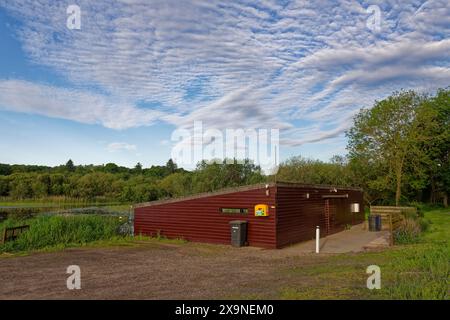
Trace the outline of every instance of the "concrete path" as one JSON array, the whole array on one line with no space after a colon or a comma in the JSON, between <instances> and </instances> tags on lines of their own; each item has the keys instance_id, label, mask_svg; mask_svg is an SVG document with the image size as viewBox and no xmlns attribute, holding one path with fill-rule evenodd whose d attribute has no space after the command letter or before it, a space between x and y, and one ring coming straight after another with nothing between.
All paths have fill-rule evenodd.
<instances>
[{"instance_id":1,"label":"concrete path","mask_svg":"<svg viewBox=\"0 0 450 320\"><path fill-rule=\"evenodd\" d=\"M320 239L320 253L337 253L358 252L363 251L367 248L369 248L371 243L379 243L382 248L386 242L388 244L387 240L389 235L387 231L371 232L364 228L364 223L353 226L351 229L342 231ZM315 252L315 240L309 240L311 241L304 242L282 249L286 253L311 253Z\"/></svg>"}]
</instances>

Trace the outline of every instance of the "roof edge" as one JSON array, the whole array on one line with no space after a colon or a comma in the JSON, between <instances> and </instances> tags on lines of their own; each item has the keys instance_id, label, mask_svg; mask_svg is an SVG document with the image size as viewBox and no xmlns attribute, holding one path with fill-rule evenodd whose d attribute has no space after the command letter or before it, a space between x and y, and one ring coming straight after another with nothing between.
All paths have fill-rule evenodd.
<instances>
[{"instance_id":1,"label":"roof edge","mask_svg":"<svg viewBox=\"0 0 450 320\"><path fill-rule=\"evenodd\" d=\"M271 187L293 187L304 188L327 189L339 189L344 190L363 191L362 188L328 185L305 184L290 182L270 182L268 183L262 183L250 185L235 187L230 187L210 192L205 192L197 194L180 197L157 200L148 202L139 203L132 205L133 209L138 208L157 205L179 202L182 201L193 200L206 197L213 196L228 194L237 192L248 191L257 189L261 189Z\"/></svg>"},{"instance_id":2,"label":"roof edge","mask_svg":"<svg viewBox=\"0 0 450 320\"><path fill-rule=\"evenodd\" d=\"M277 186L284 187L297 187L301 188L302 187L306 187L320 189L339 189L346 190L359 191L363 191L363 189L359 187L352 187L336 185L316 184L305 184L293 182L281 182L281 181L276 183Z\"/></svg>"},{"instance_id":3,"label":"roof edge","mask_svg":"<svg viewBox=\"0 0 450 320\"><path fill-rule=\"evenodd\" d=\"M133 209L137 208L150 206L170 203L182 201L192 200L205 197L214 196L232 193L238 192L247 191L258 189L262 189L267 187L271 187L275 186L275 183L263 183L243 186L235 187L230 187L210 192L205 192L181 197L164 199L152 201L148 202L140 203L133 205Z\"/></svg>"}]
</instances>

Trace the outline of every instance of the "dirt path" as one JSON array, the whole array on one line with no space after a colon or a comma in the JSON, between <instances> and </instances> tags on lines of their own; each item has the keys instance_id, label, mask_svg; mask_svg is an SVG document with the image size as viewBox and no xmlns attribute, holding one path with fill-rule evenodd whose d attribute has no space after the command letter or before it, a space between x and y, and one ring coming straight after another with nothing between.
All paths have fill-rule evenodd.
<instances>
[{"instance_id":1,"label":"dirt path","mask_svg":"<svg viewBox=\"0 0 450 320\"><path fill-rule=\"evenodd\" d=\"M359 251L378 234L363 230L361 225L322 240L322 250L319 256L314 253L314 241L302 243L280 250L266 250L252 247L234 248L230 246L193 243L171 244L155 241L139 243L132 247L70 249L58 252L33 254L28 256L9 258L0 257L0 299L56 299L60 298L131 299L215 299L239 297L253 297L278 298L283 287L296 286L306 288L317 280L301 271L309 267L327 268L331 254L343 252ZM69 265L78 265L81 269L81 290L68 290L66 286L67 277L66 270ZM286 270L296 270L293 274Z\"/></svg>"},{"instance_id":2,"label":"dirt path","mask_svg":"<svg viewBox=\"0 0 450 320\"><path fill-rule=\"evenodd\" d=\"M308 264L322 260L327 258L310 256L300 259L278 256L274 250L265 250L254 248L234 248L227 246L187 243L179 245L152 244L142 244L137 247L114 248L70 249L60 252L35 254L23 257L0 258L0 299L56 299L60 298L133 299L188 299L229 298L236 295L243 296L261 295L276 298L278 288L289 281L286 277L281 277L279 271L287 267L303 263ZM66 268L70 265L78 265L81 269L81 290L67 290L66 285Z\"/></svg>"}]
</instances>

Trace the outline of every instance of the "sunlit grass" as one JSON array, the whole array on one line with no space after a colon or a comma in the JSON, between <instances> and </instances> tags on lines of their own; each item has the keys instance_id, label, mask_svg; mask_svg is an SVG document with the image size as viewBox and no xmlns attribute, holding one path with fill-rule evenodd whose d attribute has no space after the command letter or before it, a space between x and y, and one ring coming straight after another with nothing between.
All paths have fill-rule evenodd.
<instances>
[{"instance_id":1,"label":"sunlit grass","mask_svg":"<svg viewBox=\"0 0 450 320\"><path fill-rule=\"evenodd\" d=\"M440 299L449 299L450 267L450 216L448 209L435 209L425 213L425 217L431 221L431 226L427 232L423 233L419 243L417 244L397 246L382 251L335 255L314 264L301 264L297 267L280 270L281 275L289 278L293 285L280 287L277 298L286 299ZM367 275L366 268L370 265L378 265L381 269L382 286L380 290L369 290L366 286ZM297 259L305 259L304 256Z\"/></svg>"}]
</instances>

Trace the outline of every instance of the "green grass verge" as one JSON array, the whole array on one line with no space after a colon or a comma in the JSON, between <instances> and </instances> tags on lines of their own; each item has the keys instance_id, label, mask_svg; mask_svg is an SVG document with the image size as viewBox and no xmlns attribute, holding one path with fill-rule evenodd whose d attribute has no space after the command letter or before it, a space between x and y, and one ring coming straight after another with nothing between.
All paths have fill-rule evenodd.
<instances>
[{"instance_id":1,"label":"green grass verge","mask_svg":"<svg viewBox=\"0 0 450 320\"><path fill-rule=\"evenodd\" d=\"M56 246L66 247L71 246L82 245L94 241L110 239L117 237L119 227L122 222L116 217L112 217L93 215L81 215L79 216L40 216L26 220L8 219L0 225L1 229L21 225L30 225L29 230L20 235L15 241L9 241L0 245L0 253L5 252L9 252L26 251Z\"/></svg>"},{"instance_id":2,"label":"green grass verge","mask_svg":"<svg viewBox=\"0 0 450 320\"><path fill-rule=\"evenodd\" d=\"M429 219L431 223L429 230L423 234L418 244L397 246L383 251L358 253L359 254L343 254L329 257L316 264L297 267L288 268L280 271L283 277L288 277L294 285L279 287L278 298L285 299L449 299L450 261L450 210L436 209L425 213L425 218ZM366 286L367 277L366 268L370 265L378 265L381 270L381 289L368 290ZM307 257L300 257L297 259L304 259Z\"/></svg>"},{"instance_id":3,"label":"green grass verge","mask_svg":"<svg viewBox=\"0 0 450 320\"><path fill-rule=\"evenodd\" d=\"M6 252L0 253L0 259L5 258L10 258L23 256L27 256L31 254L56 252L72 248L106 248L111 247L115 248L126 247L135 247L153 245L158 246L162 244L167 244L182 245L187 243L187 241L180 239L172 239L151 237L140 235L138 236L117 236L107 239L98 240L90 242L84 243L59 244L47 246L42 248L22 251Z\"/></svg>"}]
</instances>

